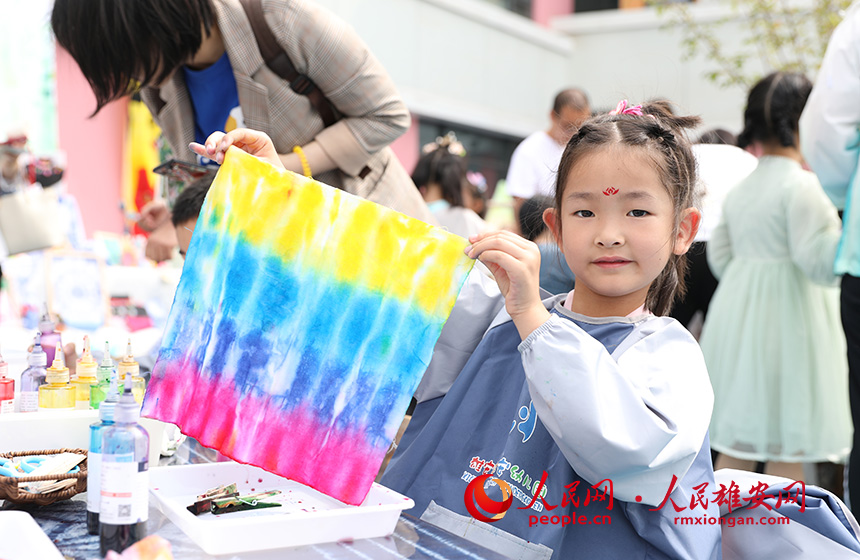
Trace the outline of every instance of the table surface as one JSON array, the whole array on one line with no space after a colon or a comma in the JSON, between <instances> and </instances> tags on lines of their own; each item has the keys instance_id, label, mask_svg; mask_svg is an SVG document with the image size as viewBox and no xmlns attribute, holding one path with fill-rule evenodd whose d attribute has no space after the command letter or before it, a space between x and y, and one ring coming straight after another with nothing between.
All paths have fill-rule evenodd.
<instances>
[{"instance_id":1,"label":"table surface","mask_svg":"<svg viewBox=\"0 0 860 560\"><path fill-rule=\"evenodd\" d=\"M151 499L147 533L161 535L171 543L174 557L178 560L207 560L211 559L262 560L274 559L307 560L325 559L329 560L383 558L388 560L405 559L435 559L500 560L504 557L407 514L402 514L392 535L388 537L322 544L292 548L219 556L212 556L206 553L183 533L179 528L163 515ZM86 528L86 494L80 494L71 499L43 507L5 503L1 509L21 510L29 512L65 557L77 560L100 559L98 537L89 535ZM218 459L214 453L189 438L177 451L173 457L162 458L161 465L206 463Z\"/></svg>"}]
</instances>

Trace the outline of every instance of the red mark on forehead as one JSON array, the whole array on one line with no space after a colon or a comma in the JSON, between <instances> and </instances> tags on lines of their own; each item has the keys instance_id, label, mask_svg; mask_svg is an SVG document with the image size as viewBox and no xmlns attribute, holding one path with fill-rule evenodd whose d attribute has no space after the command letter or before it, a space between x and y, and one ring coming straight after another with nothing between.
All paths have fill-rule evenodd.
<instances>
[{"instance_id":1,"label":"red mark on forehead","mask_svg":"<svg viewBox=\"0 0 860 560\"><path fill-rule=\"evenodd\" d=\"M614 195L618 193L620 191L616 188L612 187L608 187L607 189L603 191L603 194L607 196Z\"/></svg>"}]
</instances>

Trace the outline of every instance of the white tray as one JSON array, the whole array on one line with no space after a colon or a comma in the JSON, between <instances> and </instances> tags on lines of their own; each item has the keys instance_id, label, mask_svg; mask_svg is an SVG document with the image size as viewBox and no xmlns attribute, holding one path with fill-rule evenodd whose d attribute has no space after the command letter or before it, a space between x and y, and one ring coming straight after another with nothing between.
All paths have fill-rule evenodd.
<instances>
[{"instance_id":1,"label":"white tray","mask_svg":"<svg viewBox=\"0 0 860 560\"><path fill-rule=\"evenodd\" d=\"M217 463L161 467L150 469L150 492L163 513L207 553L216 555L385 536L393 533L401 511L414 507L414 501L375 482L362 506L350 506L297 482L274 475L257 467L231 462ZM280 501L283 505L278 507L215 515L207 512L196 517L185 508L196 501L196 496L212 488L236 482L240 494L281 489L281 494L265 501Z\"/></svg>"},{"instance_id":2,"label":"white tray","mask_svg":"<svg viewBox=\"0 0 860 560\"><path fill-rule=\"evenodd\" d=\"M38 558L40 560L63 560L63 556L49 538L34 520L29 513L21 511L0 511L0 558L11 560L29 560Z\"/></svg>"}]
</instances>

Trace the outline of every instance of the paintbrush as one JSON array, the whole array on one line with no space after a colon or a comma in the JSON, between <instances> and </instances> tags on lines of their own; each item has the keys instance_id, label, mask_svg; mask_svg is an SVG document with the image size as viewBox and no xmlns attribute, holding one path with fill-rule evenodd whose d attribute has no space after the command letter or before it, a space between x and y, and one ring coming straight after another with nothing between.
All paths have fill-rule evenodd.
<instances>
[{"instance_id":1,"label":"paintbrush","mask_svg":"<svg viewBox=\"0 0 860 560\"><path fill-rule=\"evenodd\" d=\"M273 491L263 492L212 500L212 513L218 515L226 513L257 509L276 507L280 507L281 503L271 502L264 502L260 499L273 496L282 493L278 489Z\"/></svg>"}]
</instances>

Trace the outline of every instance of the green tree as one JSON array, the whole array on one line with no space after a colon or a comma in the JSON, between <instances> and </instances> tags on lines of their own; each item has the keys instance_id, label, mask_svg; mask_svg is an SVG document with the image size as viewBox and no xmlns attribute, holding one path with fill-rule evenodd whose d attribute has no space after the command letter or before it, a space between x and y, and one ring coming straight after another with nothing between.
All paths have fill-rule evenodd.
<instances>
[{"instance_id":1,"label":"green tree","mask_svg":"<svg viewBox=\"0 0 860 560\"><path fill-rule=\"evenodd\" d=\"M705 73L706 77L721 87L739 86L747 90L765 74L775 71L787 71L800 72L813 77L819 66L834 28L842 19L852 0L723 0L709 5L720 5L728 7L727 14L716 21L701 24L694 11L701 9L698 5L668 0L650 0L649 4L655 7L659 15L667 19L666 28L680 31L682 55L685 61L701 54L714 66ZM718 33L731 28L732 22L741 29L743 34L738 41L728 41Z\"/></svg>"}]
</instances>

